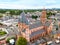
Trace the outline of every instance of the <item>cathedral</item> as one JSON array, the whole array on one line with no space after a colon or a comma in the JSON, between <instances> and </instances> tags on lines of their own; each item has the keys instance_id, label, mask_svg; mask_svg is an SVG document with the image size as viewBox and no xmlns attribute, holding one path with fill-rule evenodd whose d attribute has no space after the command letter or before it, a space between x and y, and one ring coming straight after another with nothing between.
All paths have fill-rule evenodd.
<instances>
[{"instance_id":1,"label":"cathedral","mask_svg":"<svg viewBox=\"0 0 60 45\"><path fill-rule=\"evenodd\" d=\"M28 17L26 17L24 10L20 15L20 17L18 21L18 27L20 32L22 36L22 37L26 38L28 42L31 42L36 40L40 38L41 37L43 37L50 34L52 30L53 26L52 21L47 19L46 16L46 10L44 8L40 17L40 20L39 21L35 21L34 24L31 20L30 21Z\"/></svg>"}]
</instances>

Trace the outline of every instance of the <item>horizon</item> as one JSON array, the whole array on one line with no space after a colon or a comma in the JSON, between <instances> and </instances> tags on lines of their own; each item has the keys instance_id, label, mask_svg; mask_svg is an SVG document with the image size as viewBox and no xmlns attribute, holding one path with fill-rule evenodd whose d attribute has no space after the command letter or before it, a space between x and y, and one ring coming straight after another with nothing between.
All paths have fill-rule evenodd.
<instances>
[{"instance_id":1,"label":"horizon","mask_svg":"<svg viewBox=\"0 0 60 45\"><path fill-rule=\"evenodd\" d=\"M60 8L59 5L60 7L60 0L0 0L0 9L43 9L44 8L49 9L56 8Z\"/></svg>"}]
</instances>

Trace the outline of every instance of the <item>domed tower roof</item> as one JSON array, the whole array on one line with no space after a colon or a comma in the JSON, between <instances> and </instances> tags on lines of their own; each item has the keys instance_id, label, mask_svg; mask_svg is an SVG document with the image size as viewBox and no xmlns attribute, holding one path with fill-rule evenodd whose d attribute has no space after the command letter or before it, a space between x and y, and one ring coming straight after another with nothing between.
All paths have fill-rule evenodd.
<instances>
[{"instance_id":1,"label":"domed tower roof","mask_svg":"<svg viewBox=\"0 0 60 45\"><path fill-rule=\"evenodd\" d=\"M18 21L18 22L23 23L27 24L26 25L30 24L28 22L27 16L26 18L25 13L24 10L20 15L20 17Z\"/></svg>"}]
</instances>

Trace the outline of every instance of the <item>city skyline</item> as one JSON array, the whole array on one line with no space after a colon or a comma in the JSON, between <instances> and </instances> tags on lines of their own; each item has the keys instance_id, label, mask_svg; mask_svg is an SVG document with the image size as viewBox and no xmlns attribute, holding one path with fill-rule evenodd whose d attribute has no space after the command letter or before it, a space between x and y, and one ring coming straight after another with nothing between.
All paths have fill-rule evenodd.
<instances>
[{"instance_id":1,"label":"city skyline","mask_svg":"<svg viewBox=\"0 0 60 45\"><path fill-rule=\"evenodd\" d=\"M60 2L59 4L60 0L0 0L0 8L5 9L41 9L45 7L46 8L51 8L49 9L54 8L60 8L59 5L60 7Z\"/></svg>"}]
</instances>

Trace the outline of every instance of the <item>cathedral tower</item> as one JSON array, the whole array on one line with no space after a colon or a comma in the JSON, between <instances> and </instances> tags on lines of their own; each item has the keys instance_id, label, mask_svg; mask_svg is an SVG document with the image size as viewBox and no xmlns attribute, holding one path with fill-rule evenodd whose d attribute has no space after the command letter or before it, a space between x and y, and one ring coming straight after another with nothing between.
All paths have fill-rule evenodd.
<instances>
[{"instance_id":1,"label":"cathedral tower","mask_svg":"<svg viewBox=\"0 0 60 45\"><path fill-rule=\"evenodd\" d=\"M46 21L46 12L45 7L42 12L42 14L40 18L41 22L44 24Z\"/></svg>"}]
</instances>

